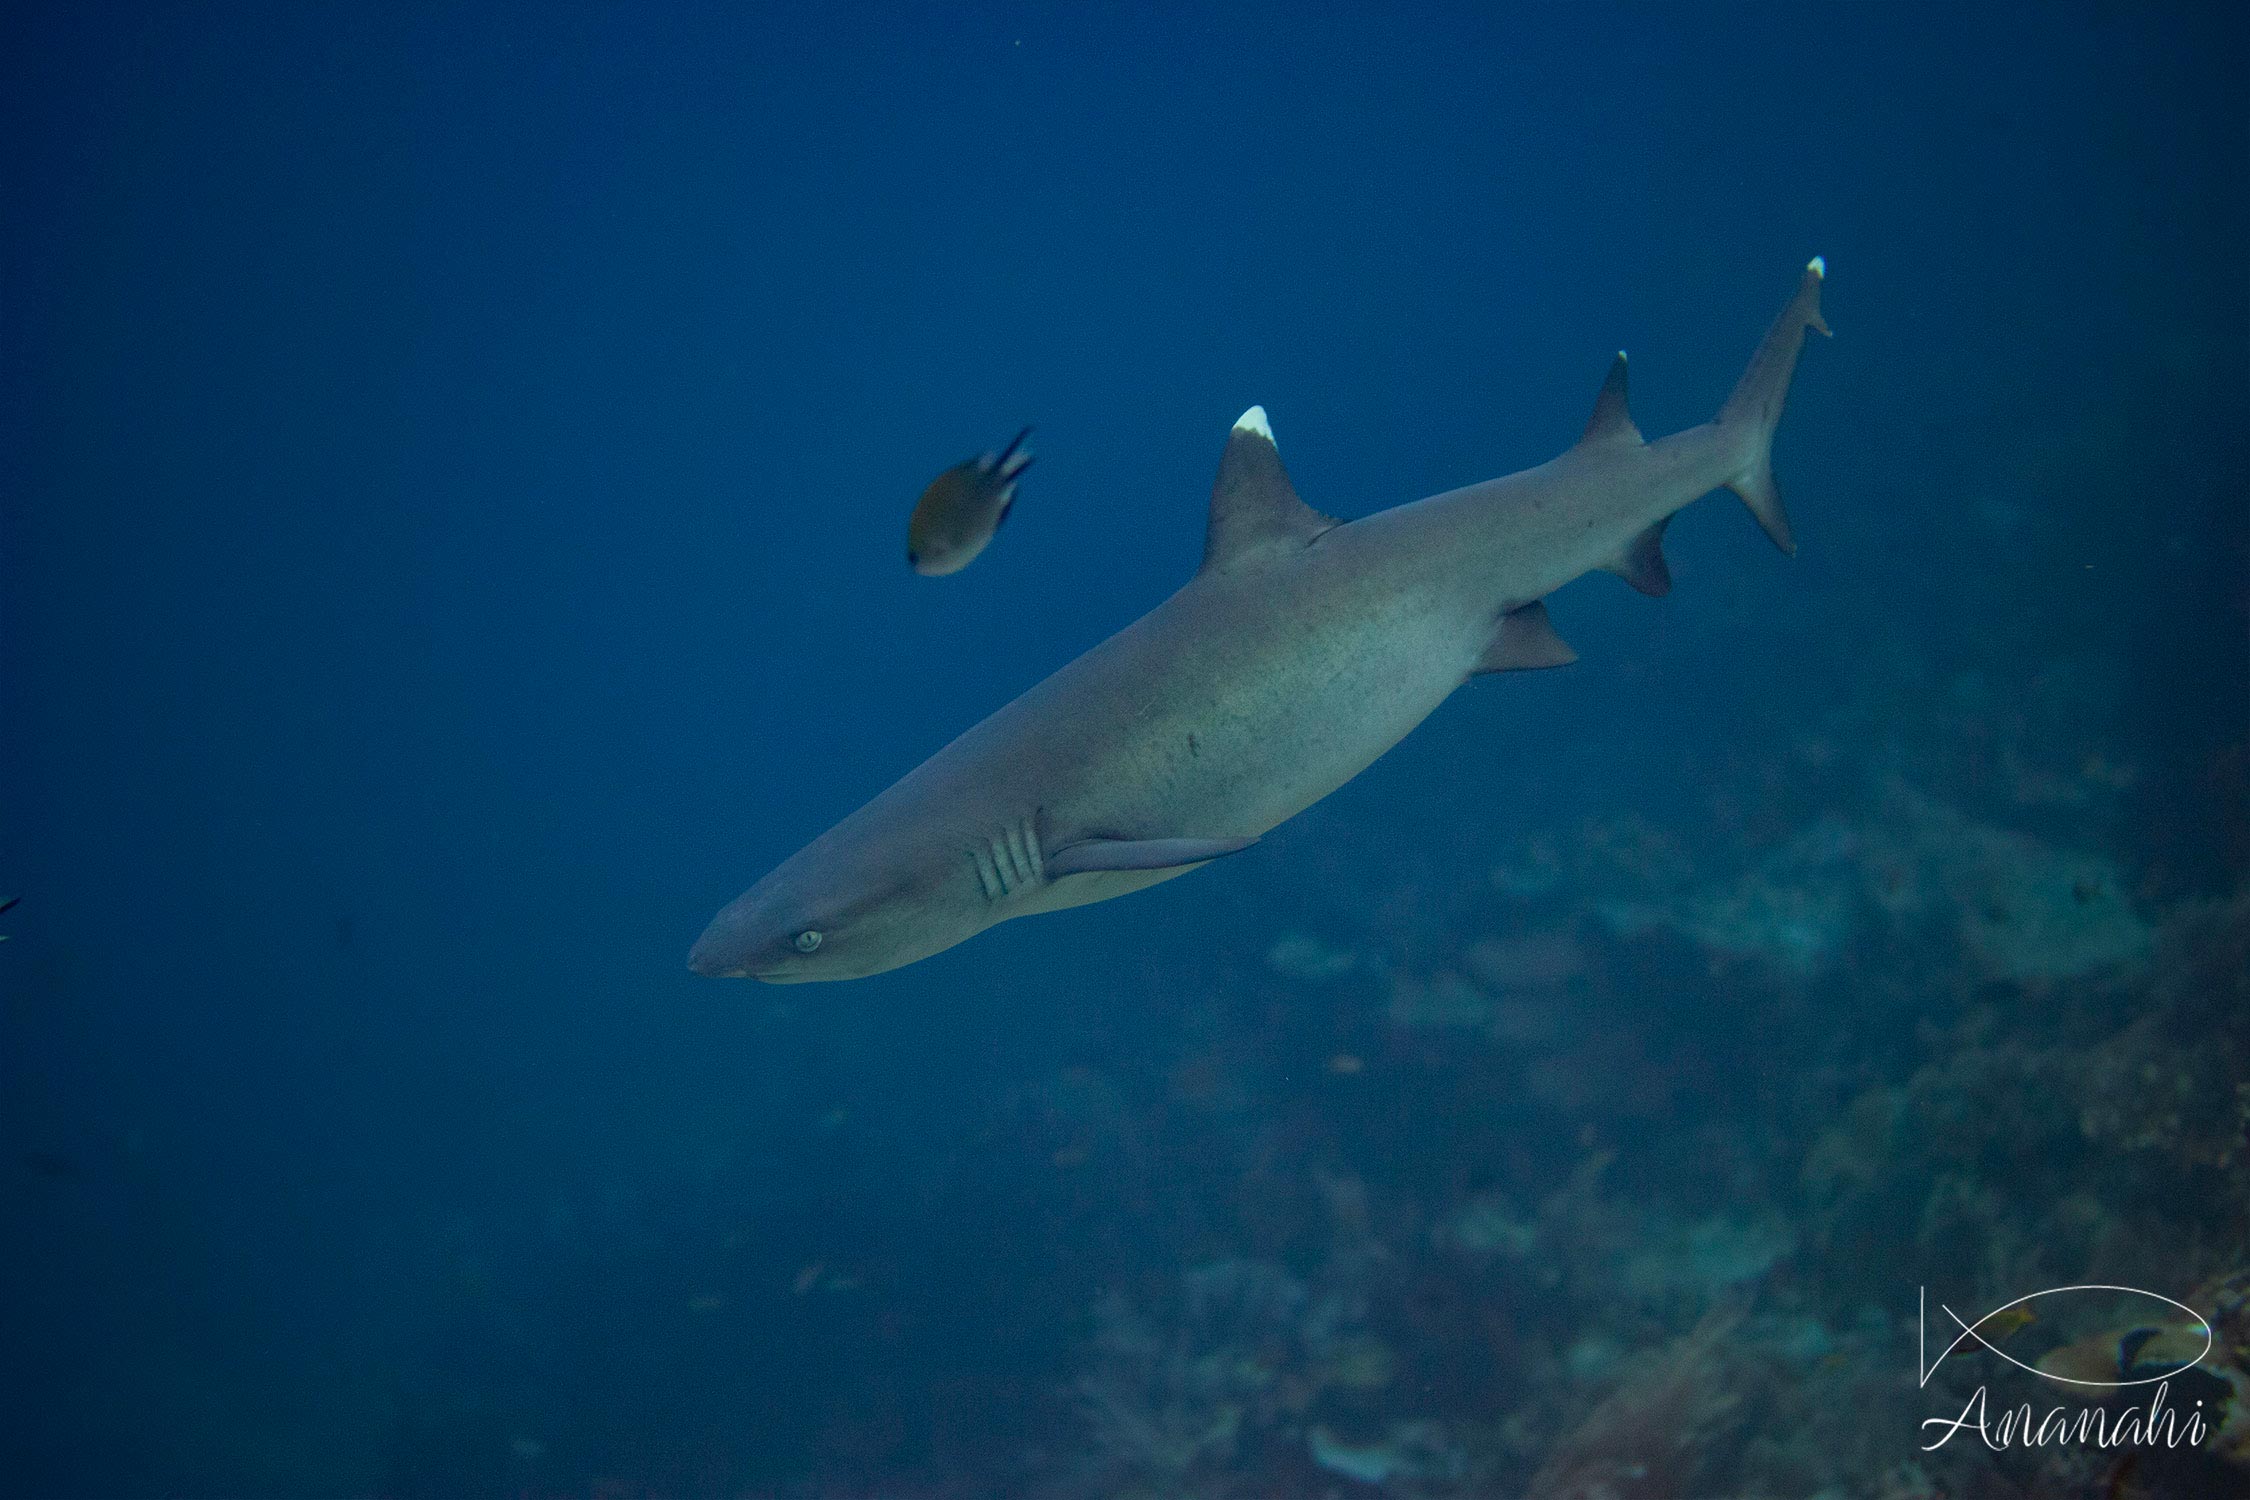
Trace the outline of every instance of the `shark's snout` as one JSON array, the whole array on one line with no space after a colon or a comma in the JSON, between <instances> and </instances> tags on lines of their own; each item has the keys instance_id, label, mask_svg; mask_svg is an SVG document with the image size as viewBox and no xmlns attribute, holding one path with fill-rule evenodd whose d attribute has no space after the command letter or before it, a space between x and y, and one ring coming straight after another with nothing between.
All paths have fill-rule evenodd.
<instances>
[{"instance_id":1,"label":"shark's snout","mask_svg":"<svg viewBox=\"0 0 2250 1500\"><path fill-rule=\"evenodd\" d=\"M693 945L687 961L688 968L699 975L724 978L749 977L741 942L722 919L711 924Z\"/></svg>"}]
</instances>

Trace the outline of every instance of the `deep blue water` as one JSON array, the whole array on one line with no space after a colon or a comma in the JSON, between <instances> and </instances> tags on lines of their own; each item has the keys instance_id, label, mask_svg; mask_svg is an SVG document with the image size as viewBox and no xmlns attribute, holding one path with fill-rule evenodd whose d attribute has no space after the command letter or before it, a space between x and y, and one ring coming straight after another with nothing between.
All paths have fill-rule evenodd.
<instances>
[{"instance_id":1,"label":"deep blue water","mask_svg":"<svg viewBox=\"0 0 2250 1500\"><path fill-rule=\"evenodd\" d=\"M0 1331L0 1489L26 1495L1158 1493L1160 1480L1086 1465L1080 1388L1105 1290L1160 1304L1185 1270L1234 1257L1338 1279L1316 1182L1362 1183L1395 1280L1356 1281L1405 1376L1258 1413L1183 1493L1376 1493L1307 1457L1308 1431L1430 1417L1484 1470L1389 1478L1393 1494L1512 1493L1541 1450L1487 1439L1541 1382L1513 1341L1507 1270L1445 1260L1435 1228L1494 1181L1534 1204L1602 1141L1618 1203L1691 1216L1761 1202L1798 1225L1798 1303L1849 1320L1802 1204L1787 1154L1873 1081L1907 1079L1970 996L2008 1022L2052 990L1945 982L1951 951L1896 938L1880 1003L1841 977L1770 982L1778 1024L1733 1004L1691 941L1596 936L1596 892L1537 898L1594 950L1589 1035L1549 1059L1580 1084L1517 1116L1527 1076L1494 1049L1400 1023L1395 986L1529 920L1486 873L1514 848L1630 817L1682 852L1674 886L1721 881L1898 770L1978 823L2103 856L2150 927L2247 875L2245 35L2217 6L1510 6L1506 8L13 7L0 35L0 900ZM1807 348L1776 452L1802 552L1783 560L1723 494L1671 527L1675 593L1652 603L1598 576L1552 602L1576 667L1476 681L1368 773L1243 856L1126 900L1009 926L888 977L787 990L696 978L681 960L715 908L951 736L1156 602L1192 572L1226 424L1263 402L1301 493L1347 518L1545 460L1577 436L1611 350L1632 350L1635 416L1651 435L1706 421L1813 253L1837 338ZM899 558L906 509L929 476L1028 423L1039 455L1006 531L958 578L917 579ZM2239 1182L2202 1163L2176 1295L2245 1246ZM1360 955L1341 986L1280 973L1267 955L1290 932ZM2024 793L2023 757L2062 743L2084 797ZM1902 1208L1893 1316L1931 1281ZM2088 1048L2138 1013L2127 978L2096 1004ZM1657 1345L1694 1319L1651 1315L1623 1344Z\"/></svg>"}]
</instances>

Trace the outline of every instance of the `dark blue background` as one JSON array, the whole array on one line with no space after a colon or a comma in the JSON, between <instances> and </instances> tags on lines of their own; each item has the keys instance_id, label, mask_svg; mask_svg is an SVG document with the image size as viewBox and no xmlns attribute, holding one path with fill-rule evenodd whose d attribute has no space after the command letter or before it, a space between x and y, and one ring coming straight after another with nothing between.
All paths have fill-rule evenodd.
<instances>
[{"instance_id":1,"label":"dark blue background","mask_svg":"<svg viewBox=\"0 0 2250 1500\"><path fill-rule=\"evenodd\" d=\"M1812 714L1882 642L2005 672L2057 644L2123 655L2156 818L2242 709L2243 43L2213 8L1958 5L1221 8L255 7L13 7L1 33L0 895L22 894L0 953L0 1366L15 1389L0 1462L26 1493L338 1491L397 1478L397 1411L489 1378L493 1327L544 1328L560 1301L635 1320L634 1254L680 1219L736 1223L786 1276L835 1237L881 1246L897 1280L973 1310L1009 1300L978 1277L1037 1197L996 1193L982 1225L931 1214L935 1183L976 1168L993 1097L1075 1059L1159 1067L1178 994L1250 971L1275 935L1455 879L1501 836L1593 808L1689 796L1704 763ZM1305 497L1347 517L1540 461L1576 436L1611 350L1632 349L1637 417L1654 434L1706 419L1812 253L1827 256L1833 341L1808 350L1778 454L1803 553L1784 562L1723 496L1673 528L1678 593L1654 605L1598 578L1554 605L1584 662L1568 674L1479 682L1371 773L1249 856L1129 901L1009 928L879 982L779 992L692 978L683 954L712 909L962 727L1154 603L1194 567L1211 469L1229 421L1261 401ZM852 1369L850 1327L760 1327L736 1412L772 1424L775 1474L818 1469L787 1434L797 1385L939 1381L1055 1357L1056 1327L964 1313L891 1371ZM1010 527L966 576L918 580L898 555L919 484L1030 421L1039 455ZM734 1367L651 1336L651 1381ZM582 1379L589 1411L648 1384L614 1369ZM1055 1268L1052 1306L1082 1309L1099 1272ZM2032 514L1987 526L1982 497L2030 490ZM2229 851L2204 843L2175 879L2214 879ZM907 1443L899 1474L953 1461Z\"/></svg>"}]
</instances>

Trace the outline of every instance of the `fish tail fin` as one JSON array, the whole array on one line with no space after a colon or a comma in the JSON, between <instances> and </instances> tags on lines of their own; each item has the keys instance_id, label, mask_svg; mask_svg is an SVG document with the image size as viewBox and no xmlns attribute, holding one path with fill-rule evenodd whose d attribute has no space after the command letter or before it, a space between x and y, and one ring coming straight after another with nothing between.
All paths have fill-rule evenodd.
<instances>
[{"instance_id":1,"label":"fish tail fin","mask_svg":"<svg viewBox=\"0 0 2250 1500\"><path fill-rule=\"evenodd\" d=\"M1717 418L1720 428L1740 430L1748 453L1744 469L1726 484L1742 498L1766 534L1784 553L1794 553L1795 545L1771 467L1771 442L1783 409L1805 330L1830 334L1819 307L1825 272L1824 260L1817 256L1807 265L1795 294L1768 331Z\"/></svg>"},{"instance_id":2,"label":"fish tail fin","mask_svg":"<svg viewBox=\"0 0 2250 1500\"><path fill-rule=\"evenodd\" d=\"M1012 481L1032 462L1034 455L1028 451L1018 451L1032 432L1031 426L1024 426L996 457L993 465L1003 480Z\"/></svg>"}]
</instances>

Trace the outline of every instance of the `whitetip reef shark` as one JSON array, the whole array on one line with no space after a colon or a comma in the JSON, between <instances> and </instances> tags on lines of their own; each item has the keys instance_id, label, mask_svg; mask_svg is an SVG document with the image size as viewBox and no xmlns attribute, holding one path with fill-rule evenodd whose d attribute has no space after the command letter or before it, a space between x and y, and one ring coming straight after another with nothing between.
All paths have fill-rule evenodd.
<instances>
[{"instance_id":1,"label":"whitetip reef shark","mask_svg":"<svg viewBox=\"0 0 2250 1500\"><path fill-rule=\"evenodd\" d=\"M1282 465L1263 408L1253 407L1231 429L1213 490L1201 569L1163 603L982 720L721 909L692 949L688 966L699 974L788 982L855 979L892 970L948 949L1003 921L1122 896L1242 849L1362 772L1473 676L1569 664L1576 656L1549 625L1543 597L1592 570L1609 570L1652 596L1671 587L1660 543L1669 517L1708 492L1733 489L1784 553L1795 549L1771 470L1770 448L1806 329L1828 332L1819 308L1825 265L1816 257L1713 422L1649 442L1627 412L1625 354L1617 354L1580 441L1544 465L1341 523L1302 502Z\"/></svg>"}]
</instances>

